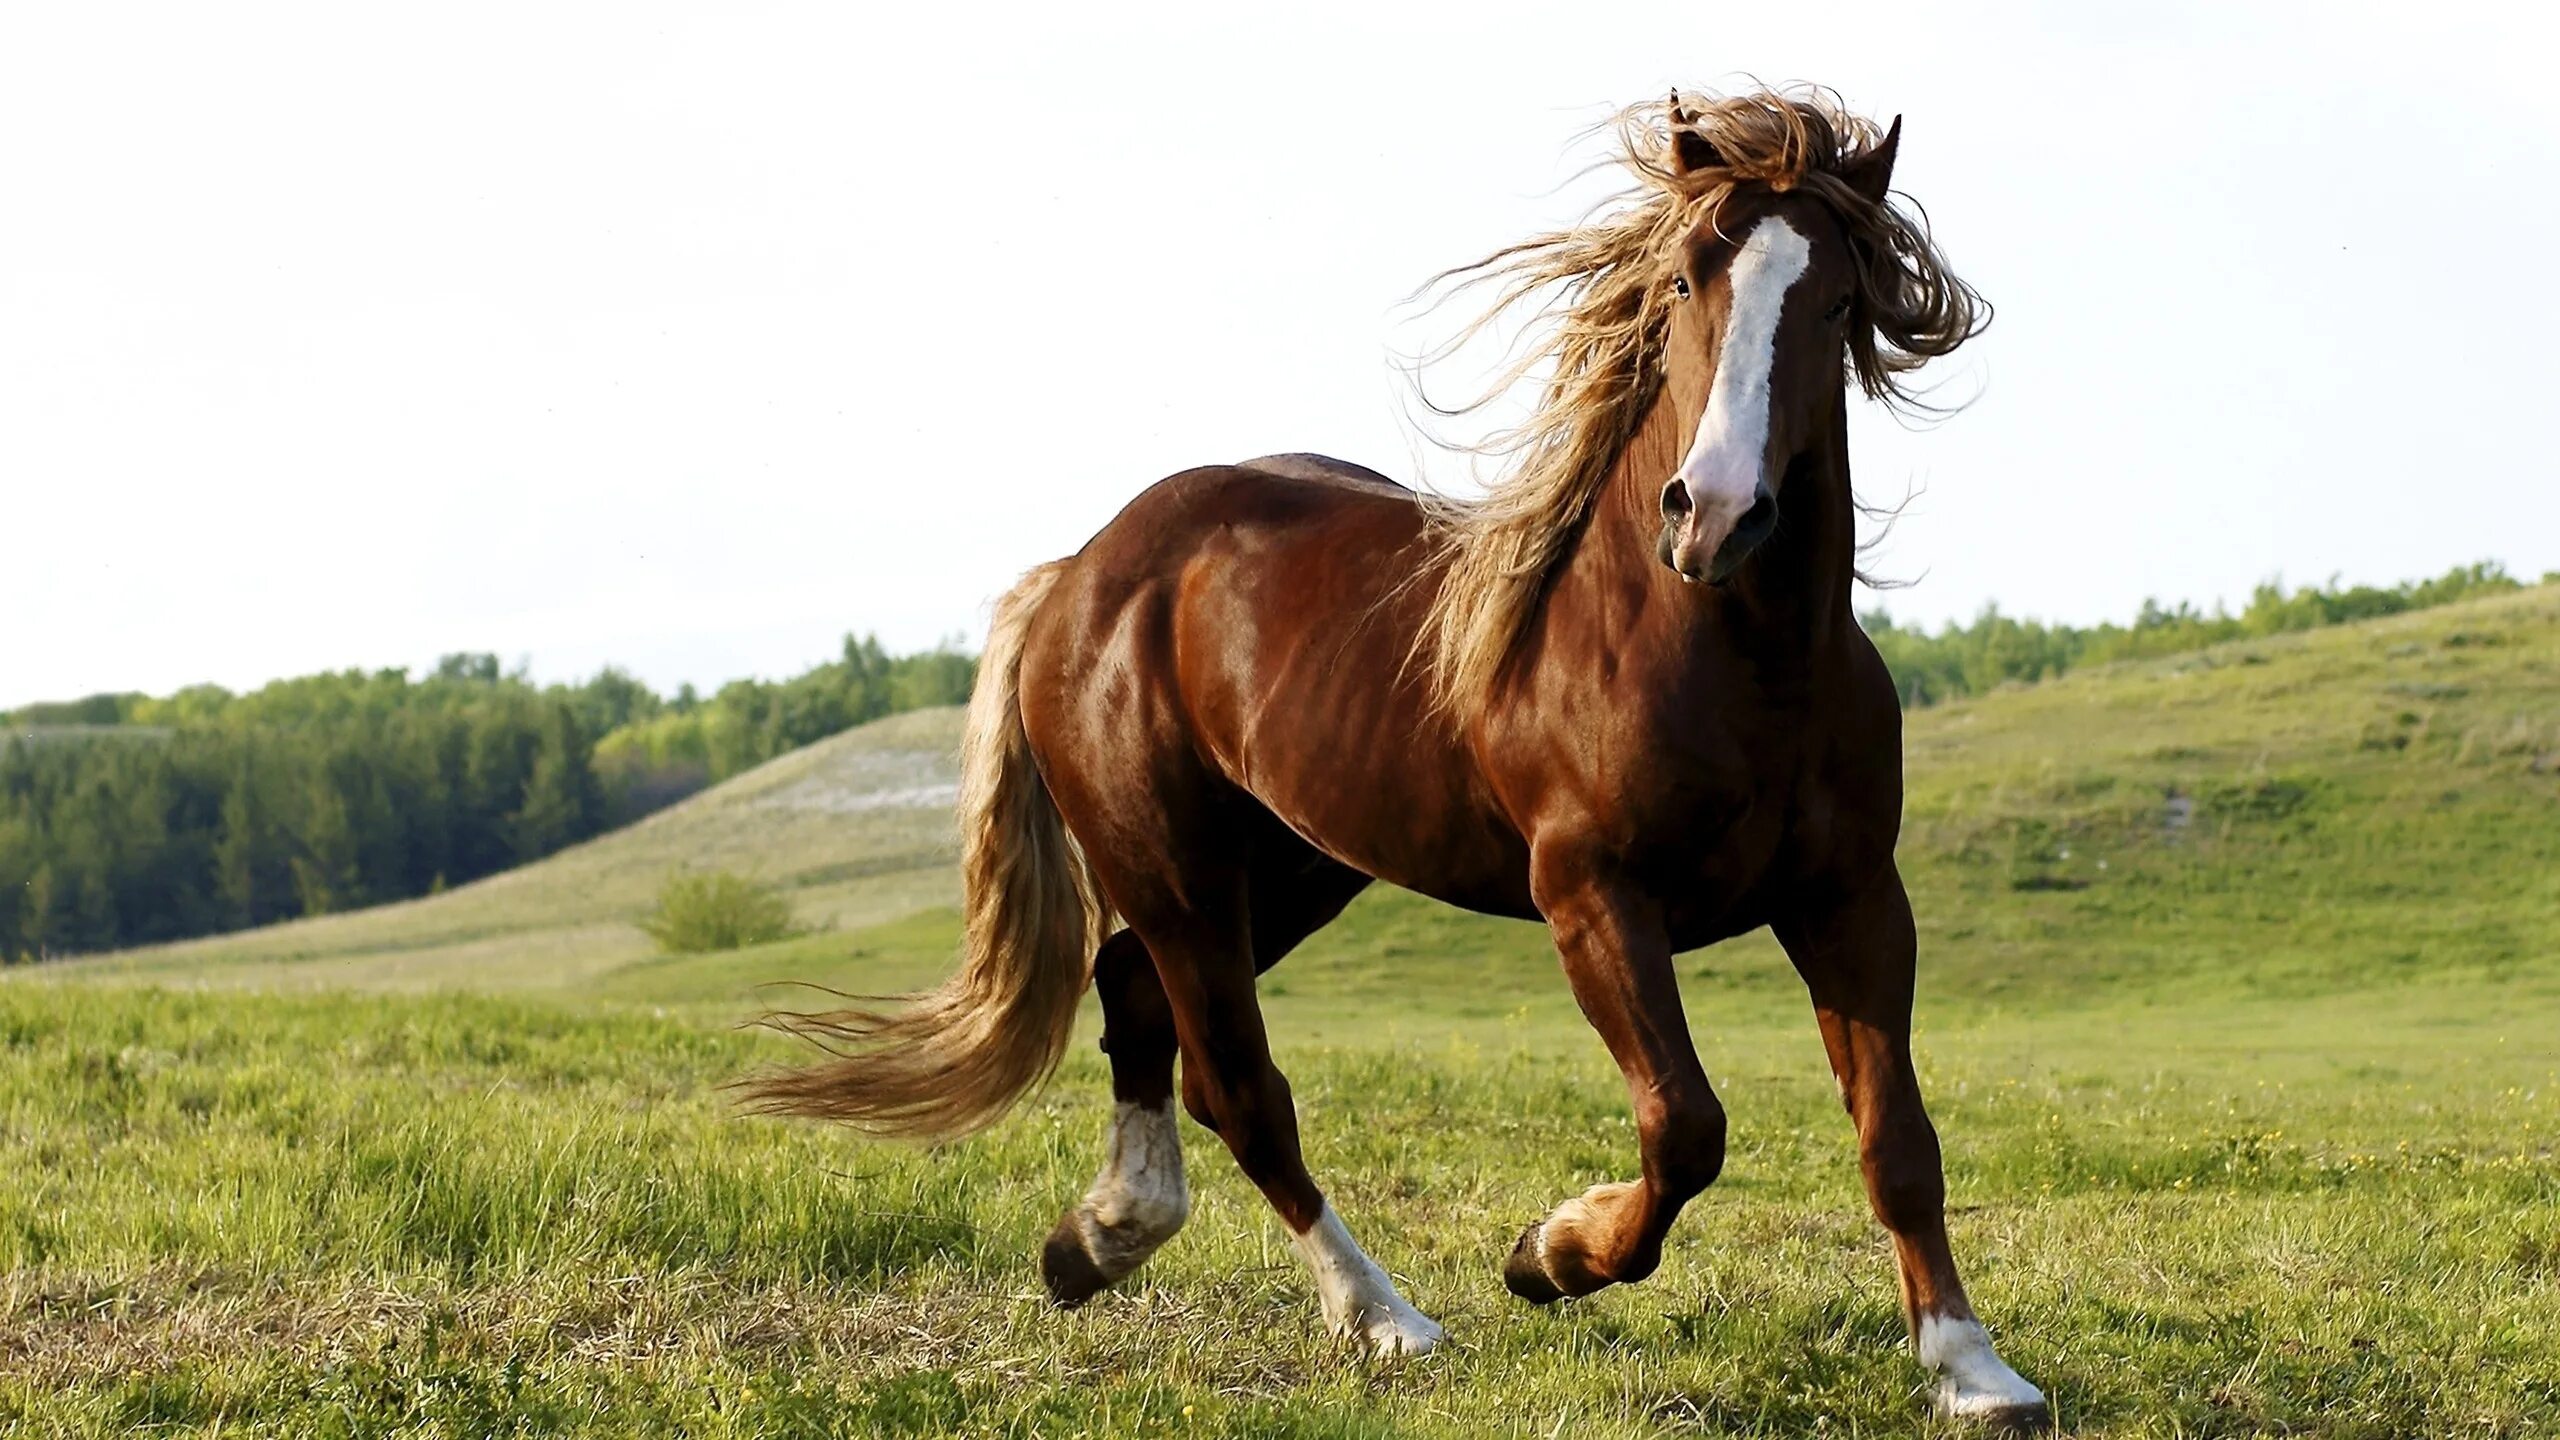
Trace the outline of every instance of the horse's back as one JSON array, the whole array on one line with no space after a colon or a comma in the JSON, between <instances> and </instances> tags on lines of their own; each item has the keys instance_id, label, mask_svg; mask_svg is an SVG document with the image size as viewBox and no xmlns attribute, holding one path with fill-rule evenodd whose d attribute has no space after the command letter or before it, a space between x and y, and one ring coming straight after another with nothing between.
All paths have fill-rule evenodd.
<instances>
[{"instance_id":1,"label":"horse's back","mask_svg":"<svg viewBox=\"0 0 2560 1440\"><path fill-rule=\"evenodd\" d=\"M1166 478L1140 494L1095 540L1098 545L1125 523L1195 525L1205 532L1232 532L1236 526L1274 529L1271 544L1299 538L1313 543L1319 530L1335 543L1354 538L1356 532L1374 532L1378 540L1398 547L1420 532L1421 512L1415 492L1369 467L1313 453L1287 453L1259 457L1234 464L1199 467Z\"/></svg>"},{"instance_id":2,"label":"horse's back","mask_svg":"<svg viewBox=\"0 0 2560 1440\"><path fill-rule=\"evenodd\" d=\"M1073 557L1066 582L1043 610L1068 613L1042 623L1046 648L1072 651L1095 646L1108 634L1136 640L1142 631L1169 645L1179 623L1194 642L1215 637L1214 650L1230 656L1264 643L1284 642L1305 623L1323 623L1344 612L1365 617L1371 630L1393 618L1375 613L1424 555L1422 512L1413 493L1369 468L1319 455L1287 454L1181 471L1142 490Z\"/></svg>"},{"instance_id":3,"label":"horse's back","mask_svg":"<svg viewBox=\"0 0 2560 1440\"><path fill-rule=\"evenodd\" d=\"M1461 887L1480 906L1496 888L1509 909L1515 885L1492 879L1516 866L1515 844L1485 812L1462 744L1433 710L1411 657L1435 552L1417 496L1371 469L1320 456L1291 454L1181 472L1143 491L1080 552L1034 625L1024 679L1026 715L1046 770L1111 771L1111 785L1163 787L1176 775L1246 792L1325 852L1370 874L1436 891L1425 875L1446 868L1452 851L1477 852Z\"/></svg>"},{"instance_id":4,"label":"horse's back","mask_svg":"<svg viewBox=\"0 0 2560 1440\"><path fill-rule=\"evenodd\" d=\"M1197 586L1214 575L1223 583L1253 588L1271 563L1288 563L1292 584L1303 597L1306 585L1333 578L1363 589L1374 581L1382 558L1412 550L1423 529L1423 514L1414 493L1368 467L1313 454L1283 454L1177 472L1142 490L1073 557L1078 586L1098 599L1183 584Z\"/></svg>"},{"instance_id":5,"label":"horse's back","mask_svg":"<svg viewBox=\"0 0 2560 1440\"><path fill-rule=\"evenodd\" d=\"M1345 484L1406 495L1412 494L1408 489L1385 475L1366 466L1311 452L1288 452L1260 457L1240 462L1240 468L1256 470L1290 479L1330 484Z\"/></svg>"}]
</instances>

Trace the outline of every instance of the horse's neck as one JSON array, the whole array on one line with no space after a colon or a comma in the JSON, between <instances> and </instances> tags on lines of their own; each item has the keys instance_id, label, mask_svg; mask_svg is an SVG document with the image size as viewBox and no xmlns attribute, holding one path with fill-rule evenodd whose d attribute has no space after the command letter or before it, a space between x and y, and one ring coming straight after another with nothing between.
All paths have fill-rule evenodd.
<instances>
[{"instance_id":1,"label":"horse's neck","mask_svg":"<svg viewBox=\"0 0 2560 1440\"><path fill-rule=\"evenodd\" d=\"M1679 465L1684 447L1683 425L1673 407L1659 398L1618 459L1578 561L1595 566L1612 584L1653 586L1679 598L1666 612L1699 625L1710 611L1721 611L1725 630L1770 642L1780 652L1808 653L1804 645L1834 635L1850 614L1855 552L1855 523L1843 402L1800 473L1785 476L1777 491L1781 518L1778 529L1732 580L1721 586L1686 585L1660 561L1661 489Z\"/></svg>"}]
</instances>

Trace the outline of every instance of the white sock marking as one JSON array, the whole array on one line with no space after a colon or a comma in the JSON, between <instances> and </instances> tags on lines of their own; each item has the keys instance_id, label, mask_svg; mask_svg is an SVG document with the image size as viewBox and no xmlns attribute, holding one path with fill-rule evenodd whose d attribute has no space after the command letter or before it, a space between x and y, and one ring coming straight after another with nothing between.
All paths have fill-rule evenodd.
<instances>
[{"instance_id":1,"label":"white sock marking","mask_svg":"<svg viewBox=\"0 0 2560 1440\"><path fill-rule=\"evenodd\" d=\"M1445 1337L1442 1328L1400 1297L1388 1275L1363 1252L1328 1204L1307 1232L1290 1237L1293 1246L1312 1271L1325 1321L1334 1335L1353 1340L1372 1353L1385 1356L1426 1354Z\"/></svg>"},{"instance_id":2,"label":"white sock marking","mask_svg":"<svg viewBox=\"0 0 2560 1440\"><path fill-rule=\"evenodd\" d=\"M1782 217L1765 216L1746 238L1727 268L1731 300L1717 366L1704 414L1677 475L1702 513L1719 508L1737 516L1750 507L1761 483L1770 423L1770 387L1777 327L1788 292L1809 266L1809 242Z\"/></svg>"},{"instance_id":3,"label":"white sock marking","mask_svg":"<svg viewBox=\"0 0 2560 1440\"><path fill-rule=\"evenodd\" d=\"M1106 1160L1078 1210L1077 1225L1088 1254L1105 1277L1115 1280L1132 1272L1188 1219L1189 1199L1177 1124L1169 1103L1154 1108L1123 1101L1115 1106Z\"/></svg>"},{"instance_id":4,"label":"white sock marking","mask_svg":"<svg viewBox=\"0 0 2560 1440\"><path fill-rule=\"evenodd\" d=\"M1922 1365L1936 1377L1935 1401L1940 1414L1951 1417L1984 1417L2043 1406L2045 1395L1999 1358L1980 1322L1931 1314L1921 1318L1915 1349Z\"/></svg>"}]
</instances>

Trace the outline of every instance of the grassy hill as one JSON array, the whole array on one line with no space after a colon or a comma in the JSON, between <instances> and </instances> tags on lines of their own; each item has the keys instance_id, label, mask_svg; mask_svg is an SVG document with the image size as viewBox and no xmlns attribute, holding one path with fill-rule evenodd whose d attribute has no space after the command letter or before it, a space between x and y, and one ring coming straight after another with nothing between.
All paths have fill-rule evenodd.
<instances>
[{"instance_id":1,"label":"grassy hill","mask_svg":"<svg viewBox=\"0 0 2560 1440\"><path fill-rule=\"evenodd\" d=\"M1932 985L1992 998L2233 987L2267 993L2457 972L2502 976L2560 955L2560 587L2544 586L2485 601L2095 670L1915 712L1908 718L1909 806L1902 856L1923 924ZM383 988L566 989L593 996L635 986L657 999L733 997L758 980L855 955L861 984L919 977L946 957L957 887L948 815L959 714L944 708L897 716L804 748L635 825L531 865L432 898L91 961L81 971L179 982ZM1523 982L1549 990L1544 933L1381 890L1277 974L1283 987L1402 986L1419 978L1374 958L1500 955L1530 968ZM743 870L788 889L804 918L834 931L778 948L674 966L654 958L635 925L661 878L682 865Z\"/></svg>"},{"instance_id":2,"label":"grassy hill","mask_svg":"<svg viewBox=\"0 0 2560 1440\"><path fill-rule=\"evenodd\" d=\"M897 715L807 746L623 829L517 869L417 900L148 949L81 964L81 971L182 982L343 987L512 989L574 986L646 960L651 946L634 925L669 872L685 867L743 870L791 891L805 920L827 926L867 926L957 899L949 805L955 790L959 710L946 707Z\"/></svg>"},{"instance_id":3,"label":"grassy hill","mask_svg":"<svg viewBox=\"0 0 2560 1440\"><path fill-rule=\"evenodd\" d=\"M731 1028L763 981L797 976L872 991L928 980L948 964L955 928L945 800L955 716L911 714L800 752L634 828L503 877L407 905L10 976L0 998L0 1423L62 1433L1389 1436L1911 1433L1922 1413L1882 1238L1866 1217L1849 1136L1793 975L1759 936L1682 958L1691 1019L1734 1124L1726 1177L1684 1217L1653 1280L1546 1312L1507 1299L1496 1268L1519 1225L1635 1160L1620 1081L1573 1007L1541 930L1373 893L1264 981L1276 1048L1295 1085L1311 1164L1351 1226L1459 1342L1420 1365L1370 1367L1330 1346L1265 1208L1208 1135L1186 1126L1196 1218L1132 1285L1071 1316L1039 1301L1032 1252L1097 1162L1107 1093L1090 1044L1022 1114L969 1142L919 1151L729 1115L717 1085L786 1049ZM1947 1150L1957 1253L2003 1349L2084 1435L2528 1435L2560 1428L2560 587L2099 670L1912 714L1905 861L1923 926L1920 1063ZM727 956L655 958L630 922L676 864L747 868L785 885L823 933Z\"/></svg>"}]
</instances>

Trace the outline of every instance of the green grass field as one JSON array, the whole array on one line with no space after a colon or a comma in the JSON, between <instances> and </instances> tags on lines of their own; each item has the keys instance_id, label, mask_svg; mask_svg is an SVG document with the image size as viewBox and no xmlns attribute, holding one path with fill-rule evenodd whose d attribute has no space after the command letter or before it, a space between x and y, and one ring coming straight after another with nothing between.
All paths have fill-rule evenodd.
<instances>
[{"instance_id":1,"label":"green grass field","mask_svg":"<svg viewBox=\"0 0 2560 1440\"><path fill-rule=\"evenodd\" d=\"M653 820L517 873L406 906L10 976L0 1003L0 1422L31 1433L285 1435L1899 1435L1931 1431L1889 1269L1799 986L1762 936L1682 958L1692 1023L1733 1117L1732 1158L1647 1283L1542 1312L1509 1299L1497 1271L1517 1228L1590 1183L1633 1173L1633 1134L1615 1072L1575 1012L1540 931L1376 893L1265 980L1314 1171L1363 1242L1453 1334L1450 1349L1406 1365L1369 1364L1328 1341L1277 1226L1210 1136L1186 1126L1196 1200L1191 1226L1122 1290L1070 1315L1043 1303L1033 1257L1048 1225L1092 1175L1109 1106L1090 1044L1034 1103L980 1139L924 1151L730 1114L718 1086L788 1047L736 1027L764 980L797 977L874 990L930 980L952 953L945 714L909 715L802 752ZM2536 1435L2560 1427L2560 588L2084 675L1913 715L1905 865L1923 921L1919 1056L1947 1150L1958 1257L2008 1359L2053 1394L2066 1428L2087 1435ZM655 959L633 925L656 878L679 862L752 869L789 888L821 933L725 956Z\"/></svg>"}]
</instances>

